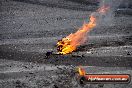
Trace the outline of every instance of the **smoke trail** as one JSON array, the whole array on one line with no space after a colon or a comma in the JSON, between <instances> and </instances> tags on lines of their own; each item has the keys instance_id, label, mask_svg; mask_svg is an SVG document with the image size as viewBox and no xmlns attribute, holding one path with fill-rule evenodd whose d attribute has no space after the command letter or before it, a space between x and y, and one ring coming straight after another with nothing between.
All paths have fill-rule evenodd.
<instances>
[{"instance_id":1,"label":"smoke trail","mask_svg":"<svg viewBox=\"0 0 132 88\"><path fill-rule=\"evenodd\" d=\"M100 5L100 7L105 6L109 6L109 11L105 14L99 14L98 16L99 18L97 23L98 27L103 26L101 25L108 26L112 26L114 22L114 18L116 9L117 9L122 2L124 0L101 0L99 7ZM97 13L96 14L97 16Z\"/></svg>"}]
</instances>

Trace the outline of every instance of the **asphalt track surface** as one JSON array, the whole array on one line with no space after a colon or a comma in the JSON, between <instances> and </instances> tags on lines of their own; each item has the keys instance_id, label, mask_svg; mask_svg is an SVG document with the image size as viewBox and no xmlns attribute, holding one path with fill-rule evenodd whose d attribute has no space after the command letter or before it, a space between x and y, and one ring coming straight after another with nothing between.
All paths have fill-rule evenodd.
<instances>
[{"instance_id":1,"label":"asphalt track surface","mask_svg":"<svg viewBox=\"0 0 132 88\"><path fill-rule=\"evenodd\" d=\"M1 1L0 16L0 88L80 88L80 87L74 78L75 74L73 69L77 66L84 66L89 73L122 73L132 74L132 45L131 47L132 41L132 30L131 32L132 24L132 16L129 14L120 12L120 14L117 13L115 17L104 25L99 26L93 29L88 35L88 41L83 45L79 47L76 51L71 54L65 55L56 55L56 42L60 39L70 34L71 33L76 32L79 27L81 27L84 21L88 22L88 16L99 7L96 3L89 3L85 0L81 2L73 0L59 0L55 1L49 0L42 0L38 1L34 0L8 0L6 1ZM98 84L89 84L84 87L87 88L132 88L132 83L127 84L106 84L102 85ZM47 57L46 56L46 51L53 51L53 54Z\"/></svg>"}]
</instances>

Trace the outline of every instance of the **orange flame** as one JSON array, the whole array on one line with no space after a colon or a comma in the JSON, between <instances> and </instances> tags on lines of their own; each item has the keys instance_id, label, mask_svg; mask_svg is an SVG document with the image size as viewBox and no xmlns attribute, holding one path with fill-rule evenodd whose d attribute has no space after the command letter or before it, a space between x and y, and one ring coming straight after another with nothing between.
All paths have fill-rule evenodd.
<instances>
[{"instance_id":1,"label":"orange flame","mask_svg":"<svg viewBox=\"0 0 132 88\"><path fill-rule=\"evenodd\" d=\"M109 10L109 6L107 6L103 5L102 7L97 10L98 12L102 14L103 13L107 13L105 12Z\"/></svg>"},{"instance_id":2,"label":"orange flame","mask_svg":"<svg viewBox=\"0 0 132 88\"><path fill-rule=\"evenodd\" d=\"M83 68L79 67L78 70L79 75L82 76L86 75L86 72Z\"/></svg>"},{"instance_id":3,"label":"orange flame","mask_svg":"<svg viewBox=\"0 0 132 88\"><path fill-rule=\"evenodd\" d=\"M96 22L97 18L93 15L91 15L90 18L90 22L86 23L88 24L84 23L83 25L76 33L72 34L72 33L68 36L59 41L58 40L57 46L58 48L57 49L60 55L61 54L67 54L72 52L75 51L78 46L82 44L86 41L86 37L87 33L91 30L96 26ZM107 11L108 9L108 7L104 6L102 7L97 10L99 13L103 13Z\"/></svg>"}]
</instances>

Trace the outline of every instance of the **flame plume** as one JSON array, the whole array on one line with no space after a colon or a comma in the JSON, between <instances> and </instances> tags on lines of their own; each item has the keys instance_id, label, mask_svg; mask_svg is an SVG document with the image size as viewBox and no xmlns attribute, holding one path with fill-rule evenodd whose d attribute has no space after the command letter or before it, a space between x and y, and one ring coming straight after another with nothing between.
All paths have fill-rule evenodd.
<instances>
[{"instance_id":1,"label":"flame plume","mask_svg":"<svg viewBox=\"0 0 132 88\"><path fill-rule=\"evenodd\" d=\"M92 14L91 13L90 20L88 23L84 23L82 27L78 29L80 30L76 31L78 32L72 33L68 36L64 38L63 39L58 41L57 45L57 49L60 55L61 54L67 54L72 52L75 51L78 46L82 44L86 41L86 36L89 31L90 33L90 29L91 30L96 26L97 22L97 17ZM104 14L109 8L107 6L103 6L96 11L100 14Z\"/></svg>"}]
</instances>

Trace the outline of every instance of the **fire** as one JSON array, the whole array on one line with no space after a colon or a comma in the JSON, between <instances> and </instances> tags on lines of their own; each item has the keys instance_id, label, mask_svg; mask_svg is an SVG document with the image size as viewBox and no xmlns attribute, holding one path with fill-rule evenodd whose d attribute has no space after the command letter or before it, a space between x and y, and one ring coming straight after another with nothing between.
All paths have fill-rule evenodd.
<instances>
[{"instance_id":1,"label":"fire","mask_svg":"<svg viewBox=\"0 0 132 88\"><path fill-rule=\"evenodd\" d=\"M68 36L64 38L63 39L58 41L57 45L57 49L60 55L61 54L67 54L72 52L75 51L78 46L82 44L86 41L86 36L89 31L90 33L90 29L91 30L96 26L97 22L97 17L96 17L93 15L90 16L90 21L88 23L84 23L82 27L78 29L80 30L76 31L78 32L72 33ZM103 14L108 10L108 7L107 6L103 6L96 11Z\"/></svg>"},{"instance_id":2,"label":"fire","mask_svg":"<svg viewBox=\"0 0 132 88\"><path fill-rule=\"evenodd\" d=\"M98 11L98 12L102 14L107 12L109 10L109 6L104 5L96 11Z\"/></svg>"},{"instance_id":3,"label":"fire","mask_svg":"<svg viewBox=\"0 0 132 88\"><path fill-rule=\"evenodd\" d=\"M82 76L86 75L86 72L83 68L79 67L78 70L79 75Z\"/></svg>"}]
</instances>

